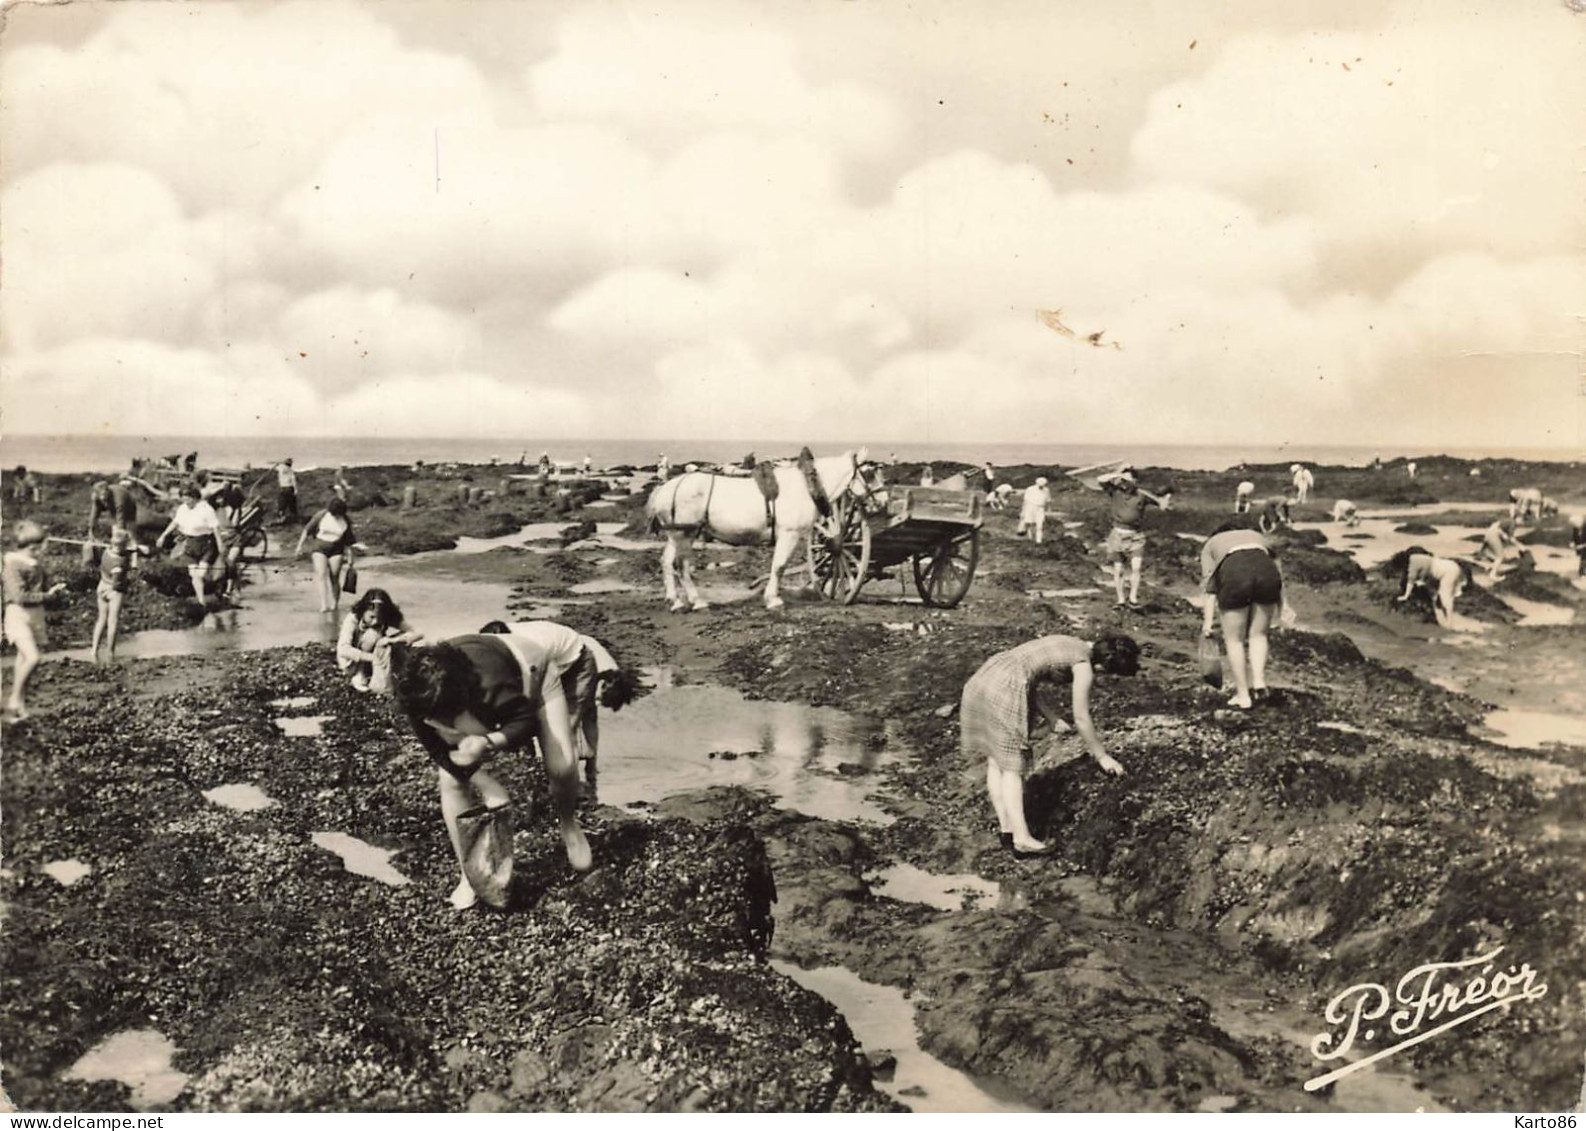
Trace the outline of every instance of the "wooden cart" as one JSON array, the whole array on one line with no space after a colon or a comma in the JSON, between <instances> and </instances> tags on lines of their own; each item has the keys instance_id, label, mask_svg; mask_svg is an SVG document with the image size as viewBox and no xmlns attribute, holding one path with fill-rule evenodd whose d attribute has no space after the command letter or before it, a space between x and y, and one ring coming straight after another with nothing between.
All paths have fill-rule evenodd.
<instances>
[{"instance_id":1,"label":"wooden cart","mask_svg":"<svg viewBox=\"0 0 1586 1131\"><path fill-rule=\"evenodd\" d=\"M867 580L881 576L883 571L910 561L918 594L928 607L950 608L958 604L969 591L978 559L983 492L907 486L887 489L862 498L846 495L835 503L831 517L817 524L812 544L816 579L823 593L851 605Z\"/></svg>"}]
</instances>

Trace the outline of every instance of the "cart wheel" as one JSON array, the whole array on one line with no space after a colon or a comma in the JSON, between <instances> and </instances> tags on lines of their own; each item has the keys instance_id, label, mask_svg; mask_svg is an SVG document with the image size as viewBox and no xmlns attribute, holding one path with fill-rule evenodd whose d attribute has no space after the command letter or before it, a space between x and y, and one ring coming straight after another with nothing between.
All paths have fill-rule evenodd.
<instances>
[{"instance_id":1,"label":"cart wheel","mask_svg":"<svg viewBox=\"0 0 1586 1131\"><path fill-rule=\"evenodd\" d=\"M871 534L861 508L845 497L834 504L832 516L817 522L815 531L820 537L813 545L814 571L821 591L826 597L840 599L845 605L853 603L867 577L871 547Z\"/></svg>"},{"instance_id":2,"label":"cart wheel","mask_svg":"<svg viewBox=\"0 0 1586 1131\"><path fill-rule=\"evenodd\" d=\"M241 555L242 560L250 562L262 562L267 558L269 549L267 532L262 528L257 526L248 528L240 535Z\"/></svg>"},{"instance_id":3,"label":"cart wheel","mask_svg":"<svg viewBox=\"0 0 1586 1131\"><path fill-rule=\"evenodd\" d=\"M926 605L941 608L955 607L967 593L972 581L978 559L979 529L975 528L967 533L943 542L929 555L918 555L913 560L913 570L917 591Z\"/></svg>"}]
</instances>

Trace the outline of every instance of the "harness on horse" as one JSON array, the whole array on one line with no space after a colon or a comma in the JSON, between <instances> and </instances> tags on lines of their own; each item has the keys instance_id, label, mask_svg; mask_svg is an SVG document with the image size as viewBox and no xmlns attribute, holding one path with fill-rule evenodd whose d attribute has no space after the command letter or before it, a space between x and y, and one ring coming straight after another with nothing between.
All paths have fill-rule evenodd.
<instances>
[{"instance_id":1,"label":"harness on horse","mask_svg":"<svg viewBox=\"0 0 1586 1131\"><path fill-rule=\"evenodd\" d=\"M763 496L765 506L767 530L774 532L776 528L776 501L781 491L776 476L776 465L761 460L753 465L751 477ZM804 478L817 514L828 519L832 513L832 502L819 477L811 450L806 446L799 453L796 463ZM708 476L707 492L699 523L692 525L681 525L677 522L678 490L674 488L670 502L669 526L673 529L690 532L696 537L710 538L709 508L718 474L714 472L692 472Z\"/></svg>"}]
</instances>

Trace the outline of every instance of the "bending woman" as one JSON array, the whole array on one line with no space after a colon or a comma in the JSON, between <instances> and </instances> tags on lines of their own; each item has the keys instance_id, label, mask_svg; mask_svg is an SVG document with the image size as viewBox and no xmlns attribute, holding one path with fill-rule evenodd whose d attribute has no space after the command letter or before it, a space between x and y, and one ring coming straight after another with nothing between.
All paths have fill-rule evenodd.
<instances>
[{"instance_id":1,"label":"bending woman","mask_svg":"<svg viewBox=\"0 0 1586 1131\"><path fill-rule=\"evenodd\" d=\"M1397 603L1407 601L1416 588L1421 588L1431 595L1434 614L1439 625L1445 628L1455 628L1452 622L1455 600L1472 581L1472 570L1468 563L1438 557L1419 547L1411 547L1405 554L1402 583L1404 587L1403 592L1393 600Z\"/></svg>"},{"instance_id":2,"label":"bending woman","mask_svg":"<svg viewBox=\"0 0 1586 1131\"><path fill-rule=\"evenodd\" d=\"M508 634L531 643L554 665L546 677L561 682L580 761L595 763L598 756L598 704L617 710L631 701L637 689L635 683L601 642L560 623L542 620L507 623L498 620L481 627L482 634Z\"/></svg>"},{"instance_id":3,"label":"bending woman","mask_svg":"<svg viewBox=\"0 0 1586 1131\"><path fill-rule=\"evenodd\" d=\"M307 540L312 536L314 540L311 551L316 587L320 603L320 613L335 612L339 605L343 567L353 565L353 546L355 535L347 513L346 503L338 498L332 498L325 508L312 517L303 529L295 552L300 555Z\"/></svg>"},{"instance_id":4,"label":"bending woman","mask_svg":"<svg viewBox=\"0 0 1586 1131\"><path fill-rule=\"evenodd\" d=\"M1201 559L1201 588L1208 595L1204 605L1203 636L1213 636L1214 620L1220 616L1225 647L1233 673L1236 693L1228 705L1244 710L1268 699L1266 671L1269 650L1268 629L1281 608L1285 623L1294 617L1284 598L1282 576L1273 549L1266 536L1237 520L1222 524L1203 544Z\"/></svg>"},{"instance_id":5,"label":"bending woman","mask_svg":"<svg viewBox=\"0 0 1586 1131\"><path fill-rule=\"evenodd\" d=\"M1108 774L1123 774L1123 767L1103 750L1091 718L1089 701L1096 671L1127 677L1138 670L1139 647L1126 635L1105 635L1092 644L1070 636L1057 635L1040 638L990 657L965 685L960 708L961 752L969 759L986 758L987 790L997 817L1002 844L1018 855L1042 855L1052 852L1054 845L1036 839L1029 830L1024 809L1024 781L1034 769L1031 742L1032 723L1038 713L1057 730L1067 726L1035 691L1041 682L1072 680L1073 725L1098 765Z\"/></svg>"},{"instance_id":6,"label":"bending woman","mask_svg":"<svg viewBox=\"0 0 1586 1131\"><path fill-rule=\"evenodd\" d=\"M567 705L560 681L546 679L547 657L528 641L501 635L467 635L426 647L401 650L393 671L396 698L430 757L437 763L442 816L461 868L463 853L456 818L477 805L495 809L511 801L506 789L483 768L501 752L527 749L532 738L538 738L567 857L574 870L582 872L592 868L592 851L575 814L580 786ZM477 897L465 873L449 899L460 910L472 905Z\"/></svg>"}]
</instances>

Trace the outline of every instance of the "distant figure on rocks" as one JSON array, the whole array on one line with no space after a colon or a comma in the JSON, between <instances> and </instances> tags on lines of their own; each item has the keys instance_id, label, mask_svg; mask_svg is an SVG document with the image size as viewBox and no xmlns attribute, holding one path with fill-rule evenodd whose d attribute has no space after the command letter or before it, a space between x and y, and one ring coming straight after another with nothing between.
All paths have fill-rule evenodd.
<instances>
[{"instance_id":1,"label":"distant figure on rocks","mask_svg":"<svg viewBox=\"0 0 1586 1131\"><path fill-rule=\"evenodd\" d=\"M1415 479L1417 474L1417 465L1416 461L1412 460L1406 463L1406 472L1409 479Z\"/></svg>"},{"instance_id":2,"label":"distant figure on rocks","mask_svg":"<svg viewBox=\"0 0 1586 1131\"><path fill-rule=\"evenodd\" d=\"M1418 547L1413 547L1406 553L1403 577L1403 592L1394 599L1397 604L1407 601L1416 587L1422 588L1432 596L1433 608L1438 624L1446 628L1454 628L1452 619L1457 598L1471 582L1471 569L1467 563L1439 557Z\"/></svg>"},{"instance_id":3,"label":"distant figure on rocks","mask_svg":"<svg viewBox=\"0 0 1586 1131\"><path fill-rule=\"evenodd\" d=\"M336 659L339 669L350 674L352 686L359 691L386 692L390 690L392 645L417 643L423 638L407 624L400 608L384 588L372 587L357 599L343 621L337 642Z\"/></svg>"},{"instance_id":4,"label":"distant figure on rocks","mask_svg":"<svg viewBox=\"0 0 1586 1131\"><path fill-rule=\"evenodd\" d=\"M1294 613L1284 598L1282 575L1272 546L1262 534L1249 528L1245 520L1231 520L1218 528L1203 544L1201 556L1201 588L1207 596L1204 606L1203 636L1212 637L1216 618L1220 618L1224 642L1237 692L1228 705L1245 711L1269 698L1266 671L1269 650L1268 629L1280 612L1284 623L1292 623Z\"/></svg>"},{"instance_id":5,"label":"distant figure on rocks","mask_svg":"<svg viewBox=\"0 0 1586 1131\"><path fill-rule=\"evenodd\" d=\"M929 487L934 485L935 479L933 467L927 463L920 474L919 486Z\"/></svg>"},{"instance_id":6,"label":"distant figure on rocks","mask_svg":"<svg viewBox=\"0 0 1586 1131\"><path fill-rule=\"evenodd\" d=\"M1292 526L1291 510L1296 500L1293 496L1271 496L1259 501L1259 528L1264 533L1271 533L1282 527Z\"/></svg>"},{"instance_id":7,"label":"distant figure on rocks","mask_svg":"<svg viewBox=\"0 0 1586 1131\"><path fill-rule=\"evenodd\" d=\"M961 751L967 761L986 759L988 793L997 818L1002 845L1019 857L1051 854L1056 845L1036 839L1028 828L1024 803L1024 782L1033 771L1032 731L1042 718L1058 733L1069 727L1040 691L1039 684L1072 682L1073 724L1095 762L1108 774L1121 775L1124 767L1106 753L1097 735L1090 713L1090 694L1097 671L1122 677L1137 674L1139 663L1139 646L1128 636L1106 635L1093 644L1070 636L1056 635L1039 638L992 656L971 677L963 689L960 709Z\"/></svg>"},{"instance_id":8,"label":"distant figure on rocks","mask_svg":"<svg viewBox=\"0 0 1586 1131\"><path fill-rule=\"evenodd\" d=\"M1246 479L1237 484L1234 511L1237 514L1247 513L1251 508L1257 484Z\"/></svg>"},{"instance_id":9,"label":"distant figure on rocks","mask_svg":"<svg viewBox=\"0 0 1586 1131\"><path fill-rule=\"evenodd\" d=\"M1022 537L1027 529L1031 531L1030 535L1037 544L1043 542L1044 528L1050 497L1050 491L1046 477L1038 477L1032 485L1025 490L1017 532Z\"/></svg>"},{"instance_id":10,"label":"distant figure on rocks","mask_svg":"<svg viewBox=\"0 0 1586 1131\"><path fill-rule=\"evenodd\" d=\"M4 603L3 626L5 638L16 648L17 656L13 672L12 690L4 709L17 721L30 716L25 703L26 687L47 642L45 605L66 586L64 582L51 585L46 572L36 555L36 549L46 541L46 529L34 522L25 519L14 526L15 549L5 553L0 561L0 586Z\"/></svg>"},{"instance_id":11,"label":"distant figure on rocks","mask_svg":"<svg viewBox=\"0 0 1586 1131\"><path fill-rule=\"evenodd\" d=\"M1477 553L1478 558L1484 560L1490 558L1489 577L1496 580L1499 575L1501 565L1506 560L1509 550L1523 551L1524 547L1516 536L1516 523L1513 517L1504 517L1493 522L1484 532L1482 548Z\"/></svg>"},{"instance_id":12,"label":"distant figure on rocks","mask_svg":"<svg viewBox=\"0 0 1586 1131\"><path fill-rule=\"evenodd\" d=\"M600 641L556 622L539 620L514 622L491 621L480 629L481 634L509 635L528 641L555 667L547 672L547 679L560 679L579 760L593 764L598 758L599 731L597 706L602 704L615 711L631 701L637 690L637 682L623 670L611 653Z\"/></svg>"},{"instance_id":13,"label":"distant figure on rocks","mask_svg":"<svg viewBox=\"0 0 1586 1131\"><path fill-rule=\"evenodd\" d=\"M593 471L592 457L587 452L582 461L582 472L586 477Z\"/></svg>"},{"instance_id":14,"label":"distant figure on rocks","mask_svg":"<svg viewBox=\"0 0 1586 1131\"><path fill-rule=\"evenodd\" d=\"M658 458L657 471L657 476L660 481L664 483L670 478L671 465L669 460L665 453L661 453Z\"/></svg>"},{"instance_id":15,"label":"distant figure on rocks","mask_svg":"<svg viewBox=\"0 0 1586 1131\"><path fill-rule=\"evenodd\" d=\"M1578 512L1571 515L1569 519L1569 525L1571 537L1571 546L1578 556L1579 563L1577 576L1586 576L1586 512Z\"/></svg>"},{"instance_id":16,"label":"distant figure on rocks","mask_svg":"<svg viewBox=\"0 0 1586 1131\"><path fill-rule=\"evenodd\" d=\"M1138 486L1131 466L1126 464L1093 480L1080 479L1085 486L1102 491L1108 496L1112 527L1103 547L1111 561L1117 608L1125 607L1123 568L1125 560L1131 564L1127 607L1139 608L1139 589L1146 539L1143 527L1143 515L1147 505L1167 509L1171 508L1171 493L1156 495Z\"/></svg>"},{"instance_id":17,"label":"distant figure on rocks","mask_svg":"<svg viewBox=\"0 0 1586 1131\"><path fill-rule=\"evenodd\" d=\"M1360 522L1357 506L1348 499L1338 499L1331 510L1333 522L1341 522L1350 527L1358 526Z\"/></svg>"},{"instance_id":18,"label":"distant figure on rocks","mask_svg":"<svg viewBox=\"0 0 1586 1131\"><path fill-rule=\"evenodd\" d=\"M1301 504L1307 503L1309 493L1314 486L1314 474L1302 464L1295 464L1291 466L1292 480L1295 492L1296 501Z\"/></svg>"},{"instance_id":19,"label":"distant figure on rocks","mask_svg":"<svg viewBox=\"0 0 1586 1131\"><path fill-rule=\"evenodd\" d=\"M394 658L393 679L396 699L428 754L437 763L442 816L461 865L465 856L457 818L471 809L495 810L510 803L508 792L484 767L502 752L527 749L532 739L538 739L567 858L575 871L586 872L593 866L592 850L576 816L580 785L568 707L560 680L545 678L554 664L533 642L508 635L478 634L454 638L431 646L399 649ZM477 896L465 872L449 900L459 910L472 906Z\"/></svg>"},{"instance_id":20,"label":"distant figure on rocks","mask_svg":"<svg viewBox=\"0 0 1586 1131\"><path fill-rule=\"evenodd\" d=\"M1510 517L1518 521L1524 521L1541 516L1543 497L1541 490L1535 487L1514 489L1509 492L1510 504Z\"/></svg>"},{"instance_id":21,"label":"distant figure on rocks","mask_svg":"<svg viewBox=\"0 0 1586 1131\"><path fill-rule=\"evenodd\" d=\"M347 478L347 465L343 464L339 466L332 484L332 489L335 496L346 503L349 499L351 488L350 483Z\"/></svg>"},{"instance_id":22,"label":"distant figure on rocks","mask_svg":"<svg viewBox=\"0 0 1586 1131\"><path fill-rule=\"evenodd\" d=\"M1006 508L1009 496L1013 494L1015 488L1009 483L1001 481L988 495L987 501L991 508L999 511Z\"/></svg>"},{"instance_id":23,"label":"distant figure on rocks","mask_svg":"<svg viewBox=\"0 0 1586 1131\"><path fill-rule=\"evenodd\" d=\"M277 523L299 520L297 496L297 480L292 458L288 457L273 467L277 477L278 490L277 499Z\"/></svg>"},{"instance_id":24,"label":"distant figure on rocks","mask_svg":"<svg viewBox=\"0 0 1586 1131\"><path fill-rule=\"evenodd\" d=\"M1550 497L1544 496L1541 500L1538 513L1539 518L1547 518L1558 514L1560 509L1558 502Z\"/></svg>"}]
</instances>

